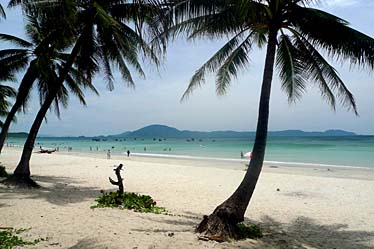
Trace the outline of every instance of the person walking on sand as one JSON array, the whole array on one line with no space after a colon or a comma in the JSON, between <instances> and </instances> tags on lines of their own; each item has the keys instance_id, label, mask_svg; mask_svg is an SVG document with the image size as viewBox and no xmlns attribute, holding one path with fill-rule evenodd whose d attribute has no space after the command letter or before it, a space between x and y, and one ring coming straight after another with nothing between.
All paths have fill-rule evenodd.
<instances>
[{"instance_id":1,"label":"person walking on sand","mask_svg":"<svg viewBox=\"0 0 374 249\"><path fill-rule=\"evenodd\" d=\"M110 159L111 157L111 151L109 149L107 152L107 159Z\"/></svg>"},{"instance_id":2,"label":"person walking on sand","mask_svg":"<svg viewBox=\"0 0 374 249\"><path fill-rule=\"evenodd\" d=\"M127 155L129 158L130 154L130 150L127 150Z\"/></svg>"}]
</instances>

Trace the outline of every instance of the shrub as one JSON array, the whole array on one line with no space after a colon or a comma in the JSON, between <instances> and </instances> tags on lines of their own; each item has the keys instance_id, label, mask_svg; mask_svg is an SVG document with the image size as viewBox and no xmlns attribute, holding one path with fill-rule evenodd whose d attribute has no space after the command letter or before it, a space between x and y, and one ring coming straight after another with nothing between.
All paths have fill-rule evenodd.
<instances>
[{"instance_id":1,"label":"shrub","mask_svg":"<svg viewBox=\"0 0 374 249\"><path fill-rule=\"evenodd\" d=\"M239 234L241 239L245 239L247 238L254 239L263 237L261 229L256 225L253 224L248 226L243 223L239 223L237 226L239 230Z\"/></svg>"},{"instance_id":2,"label":"shrub","mask_svg":"<svg viewBox=\"0 0 374 249\"><path fill-rule=\"evenodd\" d=\"M0 248L3 249L10 249L16 246L29 245L34 245L40 242L40 239L36 239L33 241L25 241L20 237L17 235L25 231L28 229L17 229L19 230L13 229L10 229L6 230L0 231Z\"/></svg>"},{"instance_id":3,"label":"shrub","mask_svg":"<svg viewBox=\"0 0 374 249\"><path fill-rule=\"evenodd\" d=\"M103 195L95 200L98 203L90 208L103 208L107 207L114 208L116 207L126 209L133 210L137 212L149 213L164 214L169 214L165 208L156 206L156 202L148 195L141 195L136 193L126 192L121 196L116 192L103 192Z\"/></svg>"}]
</instances>

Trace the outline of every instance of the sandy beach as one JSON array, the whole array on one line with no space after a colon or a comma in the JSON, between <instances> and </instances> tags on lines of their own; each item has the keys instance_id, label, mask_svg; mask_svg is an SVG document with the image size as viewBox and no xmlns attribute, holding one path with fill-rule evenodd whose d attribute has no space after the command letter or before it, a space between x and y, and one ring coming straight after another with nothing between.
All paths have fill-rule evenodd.
<instances>
[{"instance_id":1,"label":"sandy beach","mask_svg":"<svg viewBox=\"0 0 374 249\"><path fill-rule=\"evenodd\" d=\"M0 227L32 228L28 231L21 234L24 239L46 238L46 240L28 248L234 248L360 248L364 249L374 248L374 170L366 169L311 167L287 167L280 165L265 165L254 196L246 213L246 222L257 224L263 229L264 237L257 240L246 240L228 243L209 242L198 240L197 235L193 232L203 215L211 213L215 207L227 198L239 184L245 172L245 165L237 162L218 163L213 161L206 161L114 156L109 161L103 157L80 154L70 155L66 153L41 154L33 153L31 167L33 177L43 188L36 190L24 190L8 188L0 184ZM158 205L166 208L172 215L144 214L126 210L110 209L90 209L96 197L100 196L100 190L115 190L108 180L109 176L114 176L113 166L124 163L125 191L151 195L156 200ZM8 172L12 172L19 159L21 150L8 148L1 155L1 163L6 167Z\"/></svg>"}]
</instances>

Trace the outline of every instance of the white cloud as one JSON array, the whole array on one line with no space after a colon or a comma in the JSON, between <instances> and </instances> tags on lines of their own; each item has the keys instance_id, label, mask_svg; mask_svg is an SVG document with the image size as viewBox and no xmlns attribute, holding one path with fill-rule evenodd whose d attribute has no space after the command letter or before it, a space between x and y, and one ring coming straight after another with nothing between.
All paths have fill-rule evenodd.
<instances>
[{"instance_id":1,"label":"white cloud","mask_svg":"<svg viewBox=\"0 0 374 249\"><path fill-rule=\"evenodd\" d=\"M323 3L327 5L327 6L334 7L344 7L351 6L359 4L360 0L328 0Z\"/></svg>"}]
</instances>

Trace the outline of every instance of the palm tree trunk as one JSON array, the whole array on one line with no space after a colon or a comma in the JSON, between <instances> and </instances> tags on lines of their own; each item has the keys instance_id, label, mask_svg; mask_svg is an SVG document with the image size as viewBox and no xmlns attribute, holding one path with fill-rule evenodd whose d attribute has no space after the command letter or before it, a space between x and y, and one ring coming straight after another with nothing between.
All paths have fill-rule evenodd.
<instances>
[{"instance_id":1,"label":"palm tree trunk","mask_svg":"<svg viewBox=\"0 0 374 249\"><path fill-rule=\"evenodd\" d=\"M270 30L269 34L262 85L260 98L258 118L255 141L253 149L253 156L251 160L247 171L244 178L239 186L233 194L224 202L216 208L210 216L204 216L203 220L196 229L196 232L204 233L208 236L215 236L211 238L217 238L227 240L231 238L238 239L239 235L236 224L244 220L244 215L255 188L258 179L261 172L264 159L266 144L268 129L269 105L275 57L276 45L276 40L277 34L276 30Z\"/></svg>"},{"instance_id":2,"label":"palm tree trunk","mask_svg":"<svg viewBox=\"0 0 374 249\"><path fill-rule=\"evenodd\" d=\"M38 187L38 184L33 181L30 177L30 161L36 138L44 118L53 101L56 96L58 90L62 85L66 78L73 64L77 57L80 50L80 44L83 40L80 37L73 48L68 60L63 69L62 69L58 78L54 84L52 81L50 91L47 96L38 113L30 130L26 141L24 146L20 161L15 169L14 174L4 181L2 183L9 185L15 185L21 187Z\"/></svg>"},{"instance_id":3,"label":"palm tree trunk","mask_svg":"<svg viewBox=\"0 0 374 249\"><path fill-rule=\"evenodd\" d=\"M34 146L37 135L42 123L45 116L54 99L55 95L54 93L48 95L41 107L39 111L29 132L26 142L25 142L22 154L21 159L16 168L12 177L29 181L30 177L30 166L29 164Z\"/></svg>"},{"instance_id":4,"label":"palm tree trunk","mask_svg":"<svg viewBox=\"0 0 374 249\"><path fill-rule=\"evenodd\" d=\"M21 187L38 187L38 184L33 181L30 177L30 166L29 164L33 150L37 134L40 128L44 118L56 95L55 91L52 90L47 96L38 113L32 125L25 143L20 161L17 166L13 174L7 179L2 183L9 185L13 185Z\"/></svg>"}]
</instances>

